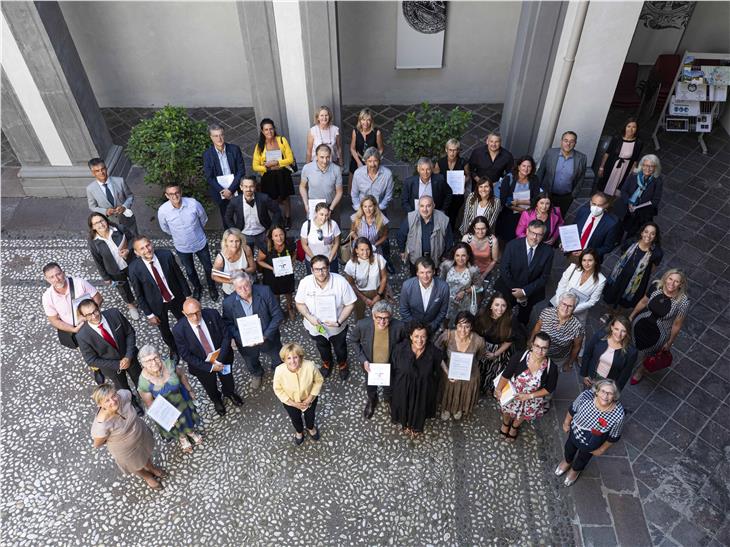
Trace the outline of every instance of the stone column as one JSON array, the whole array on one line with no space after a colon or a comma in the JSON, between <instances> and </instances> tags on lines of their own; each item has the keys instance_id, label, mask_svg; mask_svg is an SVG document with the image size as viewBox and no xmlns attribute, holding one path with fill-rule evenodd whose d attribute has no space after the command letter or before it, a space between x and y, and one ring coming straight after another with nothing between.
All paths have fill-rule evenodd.
<instances>
[{"instance_id":1,"label":"stone column","mask_svg":"<svg viewBox=\"0 0 730 547\"><path fill-rule=\"evenodd\" d=\"M85 187L91 179L86 163L91 157L103 157L112 174L125 175L130 166L119 146L114 145L59 6L57 2L4 2L2 6L3 62L3 129L21 163L19 175L25 194L37 196L83 196Z\"/></svg>"}]
</instances>

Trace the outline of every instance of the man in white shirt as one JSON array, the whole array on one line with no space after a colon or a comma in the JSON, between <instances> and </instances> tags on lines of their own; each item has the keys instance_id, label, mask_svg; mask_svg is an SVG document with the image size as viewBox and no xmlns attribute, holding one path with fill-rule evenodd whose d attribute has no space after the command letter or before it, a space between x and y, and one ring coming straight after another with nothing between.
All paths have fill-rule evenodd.
<instances>
[{"instance_id":1,"label":"man in white shirt","mask_svg":"<svg viewBox=\"0 0 730 547\"><path fill-rule=\"evenodd\" d=\"M431 257L421 257L415 262L416 276L405 281L401 289L400 302L400 309L401 319L405 322L418 321L428 324L432 334L436 333L441 327L447 315L449 303L449 293L448 284L439 278L434 278L436 268L435 263Z\"/></svg>"},{"instance_id":2,"label":"man in white shirt","mask_svg":"<svg viewBox=\"0 0 730 547\"><path fill-rule=\"evenodd\" d=\"M590 202L577 209L574 222L577 226L582 249L592 248L596 250L601 258L602 258L614 248L617 242L617 237L620 230L620 224L615 216L607 212L610 202L608 196L600 191L592 193ZM578 250L568 254L568 260L576 264L582 251Z\"/></svg>"},{"instance_id":3,"label":"man in white shirt","mask_svg":"<svg viewBox=\"0 0 730 547\"><path fill-rule=\"evenodd\" d=\"M241 191L240 195L233 197L226 211L226 222L229 227L234 227L242 231L246 238L247 244L253 248L255 246L266 251L266 232L272 225L276 225L281 220L281 213L277 203L264 193L254 191L257 183L253 177L246 176L241 181L240 187Z\"/></svg>"},{"instance_id":4,"label":"man in white shirt","mask_svg":"<svg viewBox=\"0 0 730 547\"><path fill-rule=\"evenodd\" d=\"M341 275L329 271L329 259L322 255L317 255L312 258L311 265L313 273L300 281L295 298L297 309L304 318L303 323L317 347L323 362L320 371L326 379L330 374L333 361L333 347L338 366L340 379L344 381L350 376L347 361L347 321L354 308L357 298L349 283Z\"/></svg>"},{"instance_id":5,"label":"man in white shirt","mask_svg":"<svg viewBox=\"0 0 730 547\"><path fill-rule=\"evenodd\" d=\"M134 195L122 177L109 177L105 162L99 158L92 158L88 163L89 168L95 180L86 187L86 193L89 210L105 215L112 222L125 226L135 237L138 233L136 219L133 215L131 210L134 200Z\"/></svg>"}]
</instances>

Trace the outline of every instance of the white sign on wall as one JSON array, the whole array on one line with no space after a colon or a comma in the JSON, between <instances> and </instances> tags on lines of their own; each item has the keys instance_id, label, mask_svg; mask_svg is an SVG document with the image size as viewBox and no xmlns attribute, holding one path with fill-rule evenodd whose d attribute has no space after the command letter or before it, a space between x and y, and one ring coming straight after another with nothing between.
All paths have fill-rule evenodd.
<instances>
[{"instance_id":1,"label":"white sign on wall","mask_svg":"<svg viewBox=\"0 0 730 547\"><path fill-rule=\"evenodd\" d=\"M444 39L446 26L446 1L398 1L396 56L396 69L442 68L443 60Z\"/></svg>"}]
</instances>

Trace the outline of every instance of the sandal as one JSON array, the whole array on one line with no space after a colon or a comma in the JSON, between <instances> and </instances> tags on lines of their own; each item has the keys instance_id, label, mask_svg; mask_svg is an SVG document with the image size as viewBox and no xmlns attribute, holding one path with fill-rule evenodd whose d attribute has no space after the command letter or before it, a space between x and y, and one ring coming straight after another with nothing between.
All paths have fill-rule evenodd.
<instances>
[{"instance_id":1,"label":"sandal","mask_svg":"<svg viewBox=\"0 0 730 547\"><path fill-rule=\"evenodd\" d=\"M189 435L190 439L191 437L196 446L197 445L201 445L203 443L203 439L201 435L196 432L191 432Z\"/></svg>"},{"instance_id":2,"label":"sandal","mask_svg":"<svg viewBox=\"0 0 730 547\"><path fill-rule=\"evenodd\" d=\"M157 491L162 490L163 486L159 481L159 480L151 478L144 478L145 481L149 487L153 490Z\"/></svg>"},{"instance_id":3,"label":"sandal","mask_svg":"<svg viewBox=\"0 0 730 547\"><path fill-rule=\"evenodd\" d=\"M193 448L190 442L187 438L185 435L181 436L179 440L180 446L183 452L187 454L189 454L193 452Z\"/></svg>"},{"instance_id":4,"label":"sandal","mask_svg":"<svg viewBox=\"0 0 730 547\"><path fill-rule=\"evenodd\" d=\"M519 427L517 428L510 426L510 428L509 432L506 436L506 440L511 443L514 443L518 436L519 432ZM514 435L510 434L514 429Z\"/></svg>"},{"instance_id":5,"label":"sandal","mask_svg":"<svg viewBox=\"0 0 730 547\"><path fill-rule=\"evenodd\" d=\"M504 436L507 437L509 436L509 432L511 425L512 424L506 424L502 423L500 428L499 433ZM502 428L507 427L507 431L502 430L504 429Z\"/></svg>"},{"instance_id":6,"label":"sandal","mask_svg":"<svg viewBox=\"0 0 730 547\"><path fill-rule=\"evenodd\" d=\"M166 477L168 473L164 470L159 468L155 468L155 471L151 471L151 472L157 479L161 479Z\"/></svg>"}]
</instances>

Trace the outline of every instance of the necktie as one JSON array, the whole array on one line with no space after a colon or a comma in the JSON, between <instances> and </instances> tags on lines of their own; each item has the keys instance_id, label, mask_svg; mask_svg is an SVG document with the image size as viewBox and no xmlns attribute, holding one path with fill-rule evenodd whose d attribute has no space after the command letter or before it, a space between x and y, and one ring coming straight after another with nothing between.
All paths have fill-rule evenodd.
<instances>
[{"instance_id":1,"label":"necktie","mask_svg":"<svg viewBox=\"0 0 730 547\"><path fill-rule=\"evenodd\" d=\"M173 299L172 295L170 294L153 262L149 262L155 280L161 293L164 302L166 303Z\"/></svg>"},{"instance_id":2,"label":"necktie","mask_svg":"<svg viewBox=\"0 0 730 547\"><path fill-rule=\"evenodd\" d=\"M98 326L100 332L104 340L108 343L115 349L118 351L119 349L118 345L108 331L104 327L102 322Z\"/></svg>"},{"instance_id":3,"label":"necktie","mask_svg":"<svg viewBox=\"0 0 730 547\"><path fill-rule=\"evenodd\" d=\"M528 259L527 257L528 262L528 266L530 265L534 255L534 249L533 247L529 247L528 254Z\"/></svg>"},{"instance_id":4,"label":"necktie","mask_svg":"<svg viewBox=\"0 0 730 547\"><path fill-rule=\"evenodd\" d=\"M213 350L202 328L201 324L197 324L198 333L199 337L204 350L208 356Z\"/></svg>"},{"instance_id":5,"label":"necktie","mask_svg":"<svg viewBox=\"0 0 730 547\"><path fill-rule=\"evenodd\" d=\"M588 240L592 230L596 218L592 216L590 221L584 230L580 240L582 250L585 249Z\"/></svg>"},{"instance_id":6,"label":"necktie","mask_svg":"<svg viewBox=\"0 0 730 547\"><path fill-rule=\"evenodd\" d=\"M115 205L115 201L111 191L109 187L108 183L103 183L102 185L104 189L107 199L112 207L116 206Z\"/></svg>"}]
</instances>

